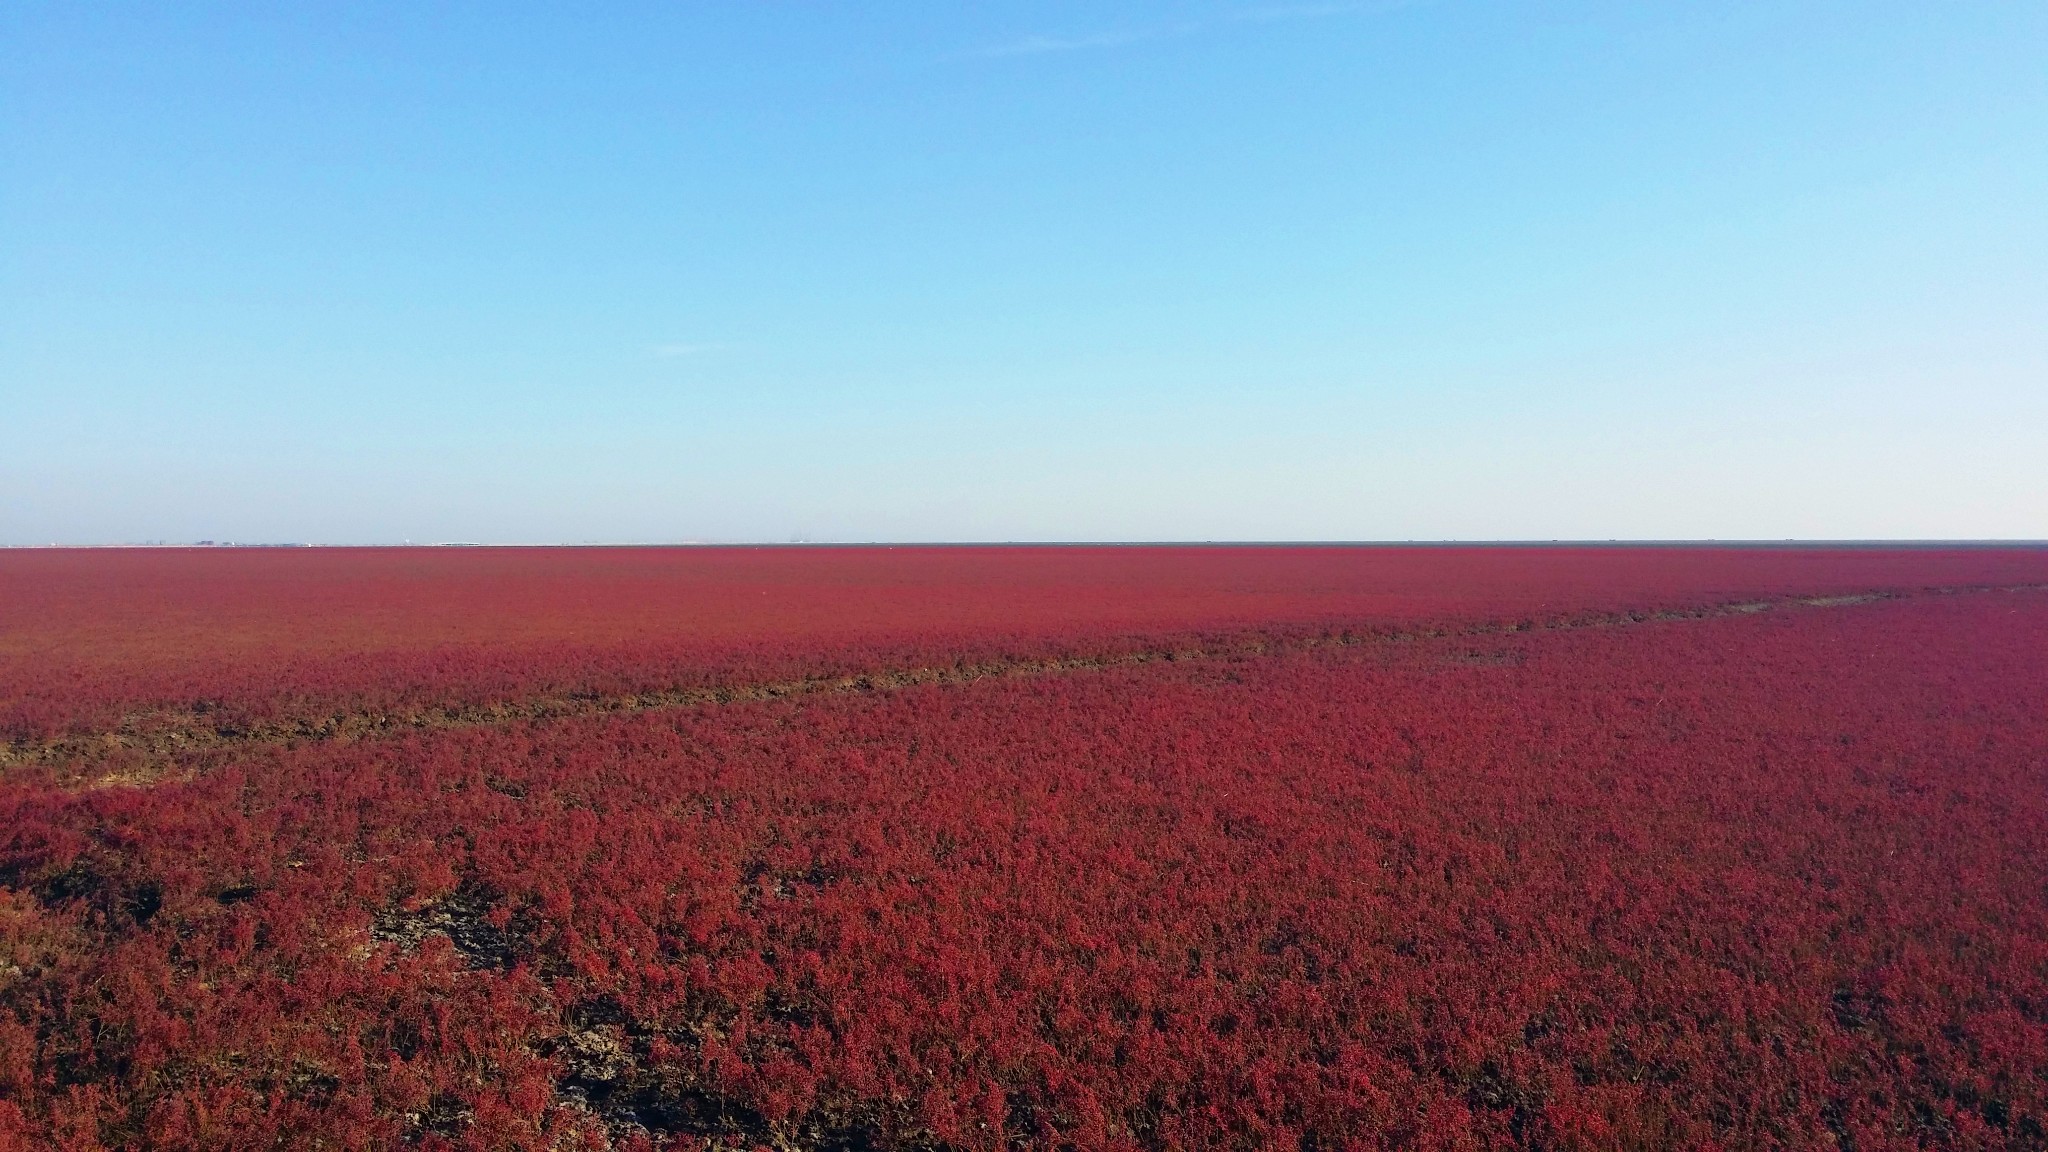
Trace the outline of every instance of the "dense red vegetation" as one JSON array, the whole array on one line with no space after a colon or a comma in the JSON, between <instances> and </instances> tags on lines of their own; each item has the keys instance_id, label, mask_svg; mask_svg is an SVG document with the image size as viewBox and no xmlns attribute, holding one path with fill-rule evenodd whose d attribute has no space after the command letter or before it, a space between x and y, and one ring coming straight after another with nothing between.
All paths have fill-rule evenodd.
<instances>
[{"instance_id":1,"label":"dense red vegetation","mask_svg":"<svg viewBox=\"0 0 2048 1152\"><path fill-rule=\"evenodd\" d=\"M404 668L416 697L942 657L945 652L1127 651L1236 629L1269 639L1207 656L623 714L422 727L368 740L224 741L142 777L22 758L0 770L0 1149L376 1147L1282 1148L2048 1147L2048 553L1366 550L1195 551L314 554L76 554L0 564L25 613L7 618L6 692L47 711L17 742L139 709L271 688L280 708L403 703L347 670ZM55 654L61 690L32 694L34 653Z\"/></svg>"},{"instance_id":2,"label":"dense red vegetation","mask_svg":"<svg viewBox=\"0 0 2048 1152\"><path fill-rule=\"evenodd\" d=\"M1171 634L1331 624L1353 627L1478 618L1543 619L1770 596L2013 584L2048 580L2048 557L2037 551L1958 549L1155 547L1101 548L880 548L65 550L0 552L0 738L106 728L137 709L198 703L255 717L507 698L544 692L630 692L682 682L756 680L806 672L1150 645Z\"/></svg>"}]
</instances>

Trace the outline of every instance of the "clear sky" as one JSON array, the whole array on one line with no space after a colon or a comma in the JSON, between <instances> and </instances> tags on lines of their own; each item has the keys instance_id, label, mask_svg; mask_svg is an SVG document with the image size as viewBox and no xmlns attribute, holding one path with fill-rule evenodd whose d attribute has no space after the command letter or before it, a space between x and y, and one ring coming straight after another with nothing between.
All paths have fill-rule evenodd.
<instances>
[{"instance_id":1,"label":"clear sky","mask_svg":"<svg viewBox=\"0 0 2048 1152\"><path fill-rule=\"evenodd\" d=\"M1655 538L2048 536L2048 4L2019 3L840 4L40 4L0 5L0 543L175 541Z\"/></svg>"}]
</instances>

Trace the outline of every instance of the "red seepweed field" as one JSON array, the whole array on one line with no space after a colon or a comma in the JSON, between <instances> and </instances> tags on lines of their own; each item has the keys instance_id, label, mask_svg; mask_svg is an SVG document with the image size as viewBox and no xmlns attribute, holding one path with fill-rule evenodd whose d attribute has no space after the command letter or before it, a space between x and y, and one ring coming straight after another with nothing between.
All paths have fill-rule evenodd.
<instances>
[{"instance_id":1,"label":"red seepweed field","mask_svg":"<svg viewBox=\"0 0 2048 1152\"><path fill-rule=\"evenodd\" d=\"M2036 549L1382 548L1154 548L153 550L0 552L0 1149L917 1149L2048 1148L2048 551Z\"/></svg>"}]
</instances>

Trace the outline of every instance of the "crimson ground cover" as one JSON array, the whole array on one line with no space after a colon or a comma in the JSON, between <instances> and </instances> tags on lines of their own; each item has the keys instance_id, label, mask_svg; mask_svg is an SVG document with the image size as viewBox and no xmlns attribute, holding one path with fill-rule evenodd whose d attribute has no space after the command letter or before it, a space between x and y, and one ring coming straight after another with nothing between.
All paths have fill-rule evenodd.
<instances>
[{"instance_id":1,"label":"crimson ground cover","mask_svg":"<svg viewBox=\"0 0 2048 1152\"><path fill-rule=\"evenodd\" d=\"M703 677L1000 651L1025 661L953 680L418 727L325 740L228 729L206 748L61 746L62 756L0 768L0 1147L473 1147L1187 1148L2044 1147L2048 1135L2048 556L2035 550L1067 550L62 554L0 564L27 611L7 619L8 691L25 697L36 652L123 713L205 700L206 675L324 709L390 701L340 669L404 667L427 694L591 683L591 662L615 678ZM1181 654L1182 658L1029 664L1031 653ZM110 713L45 695L74 729ZM490 655L495 681L448 652Z\"/></svg>"},{"instance_id":2,"label":"crimson ground cover","mask_svg":"<svg viewBox=\"0 0 2048 1152\"><path fill-rule=\"evenodd\" d=\"M1534 618L1714 603L1744 597L2003 585L2048 579L2040 551L1973 549L1300 547L47 550L0 551L0 738L100 730L152 711L200 706L253 718L505 699L547 692L628 693L677 683L776 679L816 671L1144 647L1166 636L1273 627L1382 627L1399 623Z\"/></svg>"}]
</instances>

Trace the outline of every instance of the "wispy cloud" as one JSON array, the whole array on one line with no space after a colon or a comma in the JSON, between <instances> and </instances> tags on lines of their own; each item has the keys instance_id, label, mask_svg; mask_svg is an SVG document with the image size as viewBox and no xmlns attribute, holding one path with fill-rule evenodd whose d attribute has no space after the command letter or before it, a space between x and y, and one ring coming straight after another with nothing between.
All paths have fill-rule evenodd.
<instances>
[{"instance_id":1,"label":"wispy cloud","mask_svg":"<svg viewBox=\"0 0 2048 1152\"><path fill-rule=\"evenodd\" d=\"M1078 34L1033 34L963 54L974 57L1016 57L1123 47L1153 41L1190 36L1231 24L1270 23L1326 18L1362 13L1380 13L1410 6L1409 0L1339 0L1323 3L1281 3L1229 10L1204 19Z\"/></svg>"},{"instance_id":2,"label":"wispy cloud","mask_svg":"<svg viewBox=\"0 0 2048 1152\"><path fill-rule=\"evenodd\" d=\"M1056 35L1036 34L985 48L969 54L984 57L1011 57L1119 47L1149 41L1191 34L1205 26L1198 22L1077 35Z\"/></svg>"},{"instance_id":3,"label":"wispy cloud","mask_svg":"<svg viewBox=\"0 0 2048 1152\"><path fill-rule=\"evenodd\" d=\"M721 350L725 345L713 342L671 342L653 345L650 352L657 359L674 359L691 357Z\"/></svg>"},{"instance_id":4,"label":"wispy cloud","mask_svg":"<svg viewBox=\"0 0 2048 1152\"><path fill-rule=\"evenodd\" d=\"M1368 12L1384 12L1407 6L1397 0L1380 0L1380 2L1342 2L1264 5L1233 11L1224 18L1234 22L1279 22L1291 20L1322 18Z\"/></svg>"}]
</instances>

